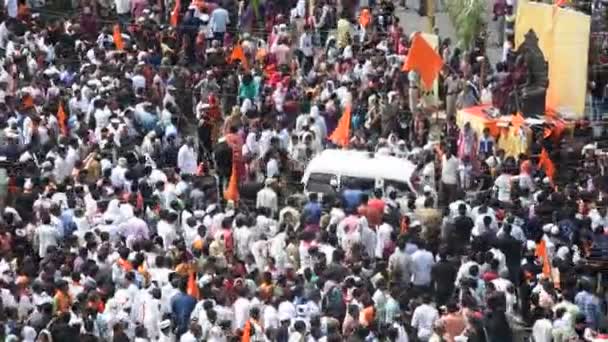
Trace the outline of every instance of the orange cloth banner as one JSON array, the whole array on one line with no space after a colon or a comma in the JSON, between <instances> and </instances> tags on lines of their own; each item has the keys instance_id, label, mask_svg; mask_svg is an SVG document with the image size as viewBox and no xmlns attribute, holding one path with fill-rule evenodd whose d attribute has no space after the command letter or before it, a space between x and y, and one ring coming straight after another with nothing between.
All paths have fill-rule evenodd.
<instances>
[{"instance_id":1,"label":"orange cloth banner","mask_svg":"<svg viewBox=\"0 0 608 342\"><path fill-rule=\"evenodd\" d=\"M547 176L553 183L555 172L555 167L549 156L548 152L543 148L540 155L539 160L539 166L543 168Z\"/></svg>"},{"instance_id":2,"label":"orange cloth banner","mask_svg":"<svg viewBox=\"0 0 608 342\"><path fill-rule=\"evenodd\" d=\"M229 201L230 200L234 202L238 202L240 196L238 188L238 174L237 163L233 157L232 169L230 178L228 186L224 192L224 196L225 200Z\"/></svg>"},{"instance_id":3,"label":"orange cloth banner","mask_svg":"<svg viewBox=\"0 0 608 342\"><path fill-rule=\"evenodd\" d=\"M544 239L540 239L542 240L537 244L535 254L537 257L541 259L542 265L542 272L545 277L549 278L551 275L551 268L548 256L547 251L546 243Z\"/></svg>"},{"instance_id":4,"label":"orange cloth banner","mask_svg":"<svg viewBox=\"0 0 608 342\"><path fill-rule=\"evenodd\" d=\"M187 293L197 299L199 299L200 295L198 285L196 281L196 272L190 272L188 279L187 286Z\"/></svg>"},{"instance_id":5,"label":"orange cloth banner","mask_svg":"<svg viewBox=\"0 0 608 342\"><path fill-rule=\"evenodd\" d=\"M437 77L443 66L443 61L441 57L429 44L419 33L414 36L411 48L407 58L406 67L407 70L415 70L421 76L422 83L426 90L431 90L433 86L433 83Z\"/></svg>"},{"instance_id":6,"label":"orange cloth banner","mask_svg":"<svg viewBox=\"0 0 608 342\"><path fill-rule=\"evenodd\" d=\"M329 138L333 143L342 147L348 146L350 138L351 113L351 109L350 105L347 105L339 121L338 125L333 132Z\"/></svg>"},{"instance_id":7,"label":"orange cloth banner","mask_svg":"<svg viewBox=\"0 0 608 342\"><path fill-rule=\"evenodd\" d=\"M176 2L173 10L171 14L170 21L171 26L176 27L178 26L179 22L180 13L181 7L181 0L176 0Z\"/></svg>"}]
</instances>

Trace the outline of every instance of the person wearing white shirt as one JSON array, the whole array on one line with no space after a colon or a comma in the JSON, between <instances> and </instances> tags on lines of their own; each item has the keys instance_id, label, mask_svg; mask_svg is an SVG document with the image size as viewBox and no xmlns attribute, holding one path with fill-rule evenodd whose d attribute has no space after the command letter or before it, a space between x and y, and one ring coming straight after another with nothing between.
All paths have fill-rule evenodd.
<instances>
[{"instance_id":1,"label":"person wearing white shirt","mask_svg":"<svg viewBox=\"0 0 608 342\"><path fill-rule=\"evenodd\" d=\"M605 207L599 207L601 208L592 209L589 214L589 218L591 219L591 227L594 231L597 229L608 227L608 213Z\"/></svg>"},{"instance_id":2,"label":"person wearing white shirt","mask_svg":"<svg viewBox=\"0 0 608 342\"><path fill-rule=\"evenodd\" d=\"M6 11L9 17L14 18L16 18L18 13L18 1L16 0L7 0L5 4Z\"/></svg>"},{"instance_id":3,"label":"person wearing white shirt","mask_svg":"<svg viewBox=\"0 0 608 342\"><path fill-rule=\"evenodd\" d=\"M457 158L453 155L449 149L447 149L444 154L442 158L441 172L442 192L444 203L449 203L453 202L455 198L458 185L458 172L459 162Z\"/></svg>"},{"instance_id":4,"label":"person wearing white shirt","mask_svg":"<svg viewBox=\"0 0 608 342\"><path fill-rule=\"evenodd\" d=\"M273 153L273 155L268 161L266 167L266 177L271 178L279 176L280 170L279 171L279 166L277 158L275 158Z\"/></svg>"},{"instance_id":5,"label":"person wearing white shirt","mask_svg":"<svg viewBox=\"0 0 608 342\"><path fill-rule=\"evenodd\" d=\"M419 249L412 254L412 259L413 271L412 282L414 286L423 287L428 287L431 282L431 269L435 262L434 258L432 253L425 248L424 243L419 243Z\"/></svg>"},{"instance_id":6,"label":"person wearing white shirt","mask_svg":"<svg viewBox=\"0 0 608 342\"><path fill-rule=\"evenodd\" d=\"M552 312L547 309L543 318L537 320L534 324L532 328L532 333L533 341L538 342L551 342L553 336L552 332L553 330L553 326L550 317L552 316Z\"/></svg>"},{"instance_id":7,"label":"person wearing white shirt","mask_svg":"<svg viewBox=\"0 0 608 342\"><path fill-rule=\"evenodd\" d=\"M376 234L377 235L376 240L375 257L380 259L383 258L385 248L389 241L391 241L391 235L393 231L393 227L388 223L384 223L378 227Z\"/></svg>"},{"instance_id":8,"label":"person wearing white shirt","mask_svg":"<svg viewBox=\"0 0 608 342\"><path fill-rule=\"evenodd\" d=\"M243 329L246 323L249 318L249 313L251 308L251 304L250 300L240 295L233 304L233 310L234 314L233 327L232 325L233 331L239 329Z\"/></svg>"},{"instance_id":9,"label":"person wearing white shirt","mask_svg":"<svg viewBox=\"0 0 608 342\"><path fill-rule=\"evenodd\" d=\"M497 193L497 197L498 201L505 203L511 203L511 190L512 186L511 179L511 175L503 171L497 178L494 183L494 188Z\"/></svg>"},{"instance_id":10,"label":"person wearing white shirt","mask_svg":"<svg viewBox=\"0 0 608 342\"><path fill-rule=\"evenodd\" d=\"M188 137L185 144L180 148L178 152L178 156L177 165L180 170L181 174L185 174L194 175L197 173L197 160L198 158L197 153L194 148L194 141L192 137Z\"/></svg>"},{"instance_id":11,"label":"person wearing white shirt","mask_svg":"<svg viewBox=\"0 0 608 342\"><path fill-rule=\"evenodd\" d=\"M312 38L312 34L309 26L307 25L305 28L305 32L300 36L299 43L299 49L302 54L302 61L301 61L303 73L307 74L312 67L314 63L314 52Z\"/></svg>"},{"instance_id":12,"label":"person wearing white shirt","mask_svg":"<svg viewBox=\"0 0 608 342\"><path fill-rule=\"evenodd\" d=\"M437 309L430 304L431 300L430 296L427 295L423 296L423 303L414 310L412 318L411 325L417 332L417 336L420 341L428 341L433 333L433 325L438 318L439 320L439 315Z\"/></svg>"},{"instance_id":13,"label":"person wearing white shirt","mask_svg":"<svg viewBox=\"0 0 608 342\"><path fill-rule=\"evenodd\" d=\"M60 234L57 228L51 225L51 220L49 216L45 215L42 219L42 225L38 228L36 237L37 237L38 248L40 257L43 258L47 255L47 249L52 246L57 246Z\"/></svg>"},{"instance_id":14,"label":"person wearing white shirt","mask_svg":"<svg viewBox=\"0 0 608 342\"><path fill-rule=\"evenodd\" d=\"M131 7L130 0L115 0L115 4L116 12L119 18L122 17L128 17L130 13Z\"/></svg>"},{"instance_id":15,"label":"person wearing white shirt","mask_svg":"<svg viewBox=\"0 0 608 342\"><path fill-rule=\"evenodd\" d=\"M256 198L256 208L266 208L270 209L273 214L278 212L278 197L275 191L271 187L274 183L274 179L268 177L265 182L265 187L258 192Z\"/></svg>"}]
</instances>

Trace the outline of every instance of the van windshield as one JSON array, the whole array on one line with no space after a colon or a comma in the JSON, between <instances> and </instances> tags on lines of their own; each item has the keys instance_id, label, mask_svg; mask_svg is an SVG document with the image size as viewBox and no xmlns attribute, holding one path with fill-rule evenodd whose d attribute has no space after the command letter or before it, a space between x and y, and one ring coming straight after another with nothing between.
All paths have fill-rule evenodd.
<instances>
[{"instance_id":1,"label":"van windshield","mask_svg":"<svg viewBox=\"0 0 608 342\"><path fill-rule=\"evenodd\" d=\"M306 185L306 189L308 192L327 193L335 193L335 189L331 185L331 179L336 177L330 174L318 173L311 173L309 176L308 181Z\"/></svg>"},{"instance_id":2,"label":"van windshield","mask_svg":"<svg viewBox=\"0 0 608 342\"><path fill-rule=\"evenodd\" d=\"M346 189L366 191L372 191L375 187L375 179L359 178L345 176L341 176L341 189Z\"/></svg>"}]
</instances>

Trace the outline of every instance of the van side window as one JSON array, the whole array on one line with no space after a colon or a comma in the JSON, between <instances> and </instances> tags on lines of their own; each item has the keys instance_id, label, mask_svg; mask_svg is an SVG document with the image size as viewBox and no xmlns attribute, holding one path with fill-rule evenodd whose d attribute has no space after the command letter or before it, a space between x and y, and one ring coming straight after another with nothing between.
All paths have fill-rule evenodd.
<instances>
[{"instance_id":1,"label":"van side window","mask_svg":"<svg viewBox=\"0 0 608 342\"><path fill-rule=\"evenodd\" d=\"M343 176L341 178L341 189L346 189L368 191L372 191L375 186L375 180L373 179L359 178Z\"/></svg>"},{"instance_id":2,"label":"van side window","mask_svg":"<svg viewBox=\"0 0 608 342\"><path fill-rule=\"evenodd\" d=\"M333 193L335 191L331 185L331 179L336 177L330 174L316 173L311 173L309 176L306 188L307 191L310 192Z\"/></svg>"},{"instance_id":3,"label":"van side window","mask_svg":"<svg viewBox=\"0 0 608 342\"><path fill-rule=\"evenodd\" d=\"M384 180L385 188L390 187L388 186L395 188L398 192L403 193L410 191L411 191L409 185L406 183L396 181L392 180Z\"/></svg>"}]
</instances>

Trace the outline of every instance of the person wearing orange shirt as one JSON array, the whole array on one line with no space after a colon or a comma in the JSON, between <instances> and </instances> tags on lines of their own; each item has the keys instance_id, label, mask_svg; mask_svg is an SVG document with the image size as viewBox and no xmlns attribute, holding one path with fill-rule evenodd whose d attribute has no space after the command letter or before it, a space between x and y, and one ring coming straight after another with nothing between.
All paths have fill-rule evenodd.
<instances>
[{"instance_id":1,"label":"person wearing orange shirt","mask_svg":"<svg viewBox=\"0 0 608 342\"><path fill-rule=\"evenodd\" d=\"M447 304L447 314L440 319L445 330L445 335L448 341L449 342L455 342L455 337L461 335L466 327L466 322L464 317L455 302L451 302Z\"/></svg>"},{"instance_id":2,"label":"person wearing orange shirt","mask_svg":"<svg viewBox=\"0 0 608 342\"><path fill-rule=\"evenodd\" d=\"M61 280L56 283L57 291L53 299L53 311L55 314L64 313L69 313L70 309L71 309L72 301L68 293L69 289L68 284L65 280Z\"/></svg>"}]
</instances>

